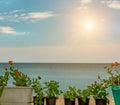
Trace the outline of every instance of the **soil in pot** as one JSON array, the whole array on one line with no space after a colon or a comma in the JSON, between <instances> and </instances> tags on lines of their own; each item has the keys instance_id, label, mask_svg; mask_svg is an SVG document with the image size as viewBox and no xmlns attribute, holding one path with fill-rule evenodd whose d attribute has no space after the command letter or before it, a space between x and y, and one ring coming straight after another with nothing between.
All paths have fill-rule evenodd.
<instances>
[{"instance_id":1,"label":"soil in pot","mask_svg":"<svg viewBox=\"0 0 120 105\"><path fill-rule=\"evenodd\" d=\"M78 98L78 105L89 105L89 98L86 99L86 102L85 102L80 98Z\"/></svg>"},{"instance_id":2,"label":"soil in pot","mask_svg":"<svg viewBox=\"0 0 120 105\"><path fill-rule=\"evenodd\" d=\"M96 105L107 105L107 100L105 99L95 99L95 101Z\"/></svg>"},{"instance_id":3,"label":"soil in pot","mask_svg":"<svg viewBox=\"0 0 120 105\"><path fill-rule=\"evenodd\" d=\"M46 98L46 105L56 105L56 98L54 97L52 98Z\"/></svg>"},{"instance_id":4,"label":"soil in pot","mask_svg":"<svg viewBox=\"0 0 120 105\"><path fill-rule=\"evenodd\" d=\"M65 105L75 105L75 98L72 102L70 99L66 99L65 97L64 101Z\"/></svg>"}]
</instances>

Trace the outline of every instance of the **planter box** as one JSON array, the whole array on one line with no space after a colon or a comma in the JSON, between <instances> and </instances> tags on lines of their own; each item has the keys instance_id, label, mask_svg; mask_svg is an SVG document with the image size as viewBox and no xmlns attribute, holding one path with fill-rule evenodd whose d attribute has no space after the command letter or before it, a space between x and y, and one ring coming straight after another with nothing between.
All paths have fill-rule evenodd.
<instances>
[{"instance_id":1,"label":"planter box","mask_svg":"<svg viewBox=\"0 0 120 105\"><path fill-rule=\"evenodd\" d=\"M120 105L120 86L115 86L117 87L112 88L113 98L114 96L115 105Z\"/></svg>"},{"instance_id":2,"label":"planter box","mask_svg":"<svg viewBox=\"0 0 120 105\"><path fill-rule=\"evenodd\" d=\"M31 103L20 103L16 102L18 103L0 103L0 105L34 105Z\"/></svg>"},{"instance_id":3,"label":"planter box","mask_svg":"<svg viewBox=\"0 0 120 105\"><path fill-rule=\"evenodd\" d=\"M3 91L2 96L0 98L0 103L14 103L18 102L23 103L28 103L32 102L32 88L30 87L5 87Z\"/></svg>"}]
</instances>

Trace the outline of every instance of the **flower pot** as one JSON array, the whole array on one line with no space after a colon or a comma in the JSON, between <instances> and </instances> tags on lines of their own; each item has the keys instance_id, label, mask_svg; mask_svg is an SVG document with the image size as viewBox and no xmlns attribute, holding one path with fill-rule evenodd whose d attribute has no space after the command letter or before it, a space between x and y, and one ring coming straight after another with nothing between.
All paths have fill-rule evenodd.
<instances>
[{"instance_id":1,"label":"flower pot","mask_svg":"<svg viewBox=\"0 0 120 105\"><path fill-rule=\"evenodd\" d=\"M112 91L114 99L115 105L120 105L120 86L115 86L117 87L112 88Z\"/></svg>"},{"instance_id":2,"label":"flower pot","mask_svg":"<svg viewBox=\"0 0 120 105\"><path fill-rule=\"evenodd\" d=\"M0 103L18 103L16 102L21 103L28 103L32 102L32 88L30 87L5 87L3 91L2 96L0 98Z\"/></svg>"},{"instance_id":3,"label":"flower pot","mask_svg":"<svg viewBox=\"0 0 120 105\"><path fill-rule=\"evenodd\" d=\"M33 101L34 105L40 105L44 105L44 98L42 98L42 104L38 103L36 104L35 103L36 96L33 96ZM39 102L40 99L37 99L38 101Z\"/></svg>"},{"instance_id":4,"label":"flower pot","mask_svg":"<svg viewBox=\"0 0 120 105\"><path fill-rule=\"evenodd\" d=\"M78 98L78 105L89 105L89 98L86 99L86 102L85 102L80 98Z\"/></svg>"},{"instance_id":5,"label":"flower pot","mask_svg":"<svg viewBox=\"0 0 120 105\"><path fill-rule=\"evenodd\" d=\"M75 105L75 98L72 102L70 99L65 98L64 101L65 105Z\"/></svg>"},{"instance_id":6,"label":"flower pot","mask_svg":"<svg viewBox=\"0 0 120 105\"><path fill-rule=\"evenodd\" d=\"M95 99L95 101L96 105L107 105L107 100L105 99Z\"/></svg>"},{"instance_id":7,"label":"flower pot","mask_svg":"<svg viewBox=\"0 0 120 105\"><path fill-rule=\"evenodd\" d=\"M56 97L52 97L54 98L46 98L46 105L56 105Z\"/></svg>"}]
</instances>

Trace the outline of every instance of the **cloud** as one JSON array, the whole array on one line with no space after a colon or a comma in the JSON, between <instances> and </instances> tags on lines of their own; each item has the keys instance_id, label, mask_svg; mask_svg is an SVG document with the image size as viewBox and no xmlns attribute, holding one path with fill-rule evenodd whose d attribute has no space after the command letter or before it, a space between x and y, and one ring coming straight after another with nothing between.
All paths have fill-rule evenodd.
<instances>
[{"instance_id":1,"label":"cloud","mask_svg":"<svg viewBox=\"0 0 120 105\"><path fill-rule=\"evenodd\" d=\"M1 26L0 27L0 33L4 34L15 35L19 35L17 34L22 35L28 34L28 32L19 32L15 31L15 29L11 27Z\"/></svg>"},{"instance_id":2,"label":"cloud","mask_svg":"<svg viewBox=\"0 0 120 105\"><path fill-rule=\"evenodd\" d=\"M102 0L104 1L100 1L105 4L109 7L115 9L120 9L120 1L118 0L109 0L111 1L107 0L109 1Z\"/></svg>"},{"instance_id":3,"label":"cloud","mask_svg":"<svg viewBox=\"0 0 120 105\"><path fill-rule=\"evenodd\" d=\"M51 17L55 16L56 15L52 12L51 11L47 12L28 12L28 13L21 9L22 10L14 10L10 12L5 13L7 12L3 13L0 14L1 20L12 22L19 22L23 21L34 22L39 21L39 20Z\"/></svg>"},{"instance_id":4,"label":"cloud","mask_svg":"<svg viewBox=\"0 0 120 105\"><path fill-rule=\"evenodd\" d=\"M51 14L53 13L45 12L31 12L30 14L29 12L27 18L31 19L29 18L36 19L47 18L55 15Z\"/></svg>"},{"instance_id":5,"label":"cloud","mask_svg":"<svg viewBox=\"0 0 120 105\"><path fill-rule=\"evenodd\" d=\"M120 2L119 4L117 3L112 3L108 5L108 7L116 9L120 9Z\"/></svg>"},{"instance_id":6,"label":"cloud","mask_svg":"<svg viewBox=\"0 0 120 105\"><path fill-rule=\"evenodd\" d=\"M0 15L0 20L4 20L5 19L1 16Z\"/></svg>"},{"instance_id":7,"label":"cloud","mask_svg":"<svg viewBox=\"0 0 120 105\"><path fill-rule=\"evenodd\" d=\"M94 0L80 0L80 2L84 4L86 3L90 3Z\"/></svg>"}]
</instances>

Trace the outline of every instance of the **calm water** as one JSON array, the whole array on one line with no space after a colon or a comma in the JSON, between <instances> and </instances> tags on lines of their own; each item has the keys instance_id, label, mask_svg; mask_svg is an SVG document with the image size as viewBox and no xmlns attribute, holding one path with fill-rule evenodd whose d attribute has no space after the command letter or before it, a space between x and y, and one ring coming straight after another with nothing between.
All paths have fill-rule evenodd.
<instances>
[{"instance_id":1,"label":"calm water","mask_svg":"<svg viewBox=\"0 0 120 105\"><path fill-rule=\"evenodd\" d=\"M104 71L104 66L108 65L104 63L15 63L14 66L25 73L26 73L32 77L37 77L39 74L42 78L41 82L43 83L43 82L51 80L55 80L60 82L60 88L64 90L66 90L68 86L75 86L82 89L86 87L88 85L92 83L96 80L97 80L97 76L98 74L101 75L102 78L106 78L108 76L105 70ZM0 64L0 75L4 73L3 72L4 70L2 69L5 65L9 65L7 63L4 63ZM9 85L12 85L11 81L9 81Z\"/></svg>"}]
</instances>

